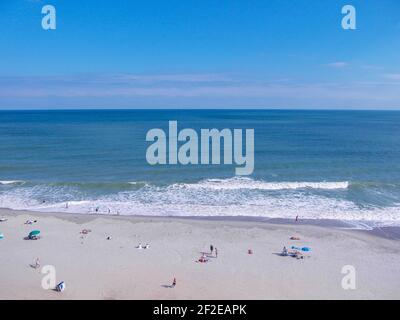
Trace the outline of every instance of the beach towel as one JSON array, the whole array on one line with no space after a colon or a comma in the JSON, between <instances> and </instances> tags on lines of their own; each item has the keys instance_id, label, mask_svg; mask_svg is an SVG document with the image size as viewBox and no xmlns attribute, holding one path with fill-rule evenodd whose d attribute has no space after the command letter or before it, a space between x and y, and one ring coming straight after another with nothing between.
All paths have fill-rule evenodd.
<instances>
[{"instance_id":1,"label":"beach towel","mask_svg":"<svg viewBox=\"0 0 400 320\"><path fill-rule=\"evenodd\" d=\"M311 251L311 248L307 247L302 247L302 248L294 246L292 246L291 249L296 250L302 251L306 252Z\"/></svg>"}]
</instances>

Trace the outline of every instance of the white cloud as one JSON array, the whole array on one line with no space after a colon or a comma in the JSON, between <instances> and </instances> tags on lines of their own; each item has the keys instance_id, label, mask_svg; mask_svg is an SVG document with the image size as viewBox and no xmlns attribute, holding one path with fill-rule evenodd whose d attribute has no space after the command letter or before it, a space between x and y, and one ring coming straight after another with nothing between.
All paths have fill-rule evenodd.
<instances>
[{"instance_id":1,"label":"white cloud","mask_svg":"<svg viewBox=\"0 0 400 320\"><path fill-rule=\"evenodd\" d=\"M336 62L328 63L327 65L328 67L337 68L343 68L348 66L350 65L346 62L340 61Z\"/></svg>"},{"instance_id":2,"label":"white cloud","mask_svg":"<svg viewBox=\"0 0 400 320\"><path fill-rule=\"evenodd\" d=\"M384 67L372 65L365 65L361 66L362 69L369 70L373 71L374 70L383 70L384 68Z\"/></svg>"},{"instance_id":3,"label":"white cloud","mask_svg":"<svg viewBox=\"0 0 400 320\"><path fill-rule=\"evenodd\" d=\"M400 73L390 73L382 75L387 79L392 80L400 80Z\"/></svg>"},{"instance_id":4,"label":"white cloud","mask_svg":"<svg viewBox=\"0 0 400 320\"><path fill-rule=\"evenodd\" d=\"M206 74L202 75L177 74L173 75L148 75L144 76L130 75L81 75L62 77L0 77L0 107L39 105L65 105L69 107L94 105L99 102L102 106L117 107L121 105L131 106L175 106L179 105L204 107L212 105L216 107L240 106L253 106L274 107L278 106L291 107L316 107L320 108L329 107L400 107L400 98L398 91L400 82L395 81L345 82L333 83L323 82L305 83L289 81L270 81L266 82L248 81L241 81L240 77L230 79L223 76ZM397 74L390 74L392 77Z\"/></svg>"}]
</instances>

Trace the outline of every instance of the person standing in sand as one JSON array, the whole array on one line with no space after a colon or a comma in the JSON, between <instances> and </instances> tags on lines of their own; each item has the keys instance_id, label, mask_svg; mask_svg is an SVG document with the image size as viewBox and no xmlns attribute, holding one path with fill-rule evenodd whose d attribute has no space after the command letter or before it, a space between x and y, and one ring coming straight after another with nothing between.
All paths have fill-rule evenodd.
<instances>
[{"instance_id":1,"label":"person standing in sand","mask_svg":"<svg viewBox=\"0 0 400 320\"><path fill-rule=\"evenodd\" d=\"M212 244L210 246L210 252L212 256L214 249L214 248Z\"/></svg>"},{"instance_id":2,"label":"person standing in sand","mask_svg":"<svg viewBox=\"0 0 400 320\"><path fill-rule=\"evenodd\" d=\"M215 249L215 256L217 259L218 255L218 251L216 247Z\"/></svg>"},{"instance_id":3,"label":"person standing in sand","mask_svg":"<svg viewBox=\"0 0 400 320\"><path fill-rule=\"evenodd\" d=\"M36 258L35 262L36 263L32 265L31 264L32 268L36 269L40 268L40 262L39 258Z\"/></svg>"},{"instance_id":4,"label":"person standing in sand","mask_svg":"<svg viewBox=\"0 0 400 320\"><path fill-rule=\"evenodd\" d=\"M173 282L171 286L173 289L176 285L176 279L174 276Z\"/></svg>"}]
</instances>

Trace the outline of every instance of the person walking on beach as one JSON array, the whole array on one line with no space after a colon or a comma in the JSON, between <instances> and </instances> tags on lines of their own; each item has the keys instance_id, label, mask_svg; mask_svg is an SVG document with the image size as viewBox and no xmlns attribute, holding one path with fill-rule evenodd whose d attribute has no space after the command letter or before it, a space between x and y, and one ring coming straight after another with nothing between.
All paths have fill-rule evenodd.
<instances>
[{"instance_id":1,"label":"person walking on beach","mask_svg":"<svg viewBox=\"0 0 400 320\"><path fill-rule=\"evenodd\" d=\"M296 215L295 222L298 222L298 215Z\"/></svg>"},{"instance_id":2,"label":"person walking on beach","mask_svg":"<svg viewBox=\"0 0 400 320\"><path fill-rule=\"evenodd\" d=\"M218 255L218 251L216 247L215 249L215 256L217 259Z\"/></svg>"},{"instance_id":3,"label":"person walking on beach","mask_svg":"<svg viewBox=\"0 0 400 320\"><path fill-rule=\"evenodd\" d=\"M211 256L213 254L214 248L212 244L211 243L210 248Z\"/></svg>"},{"instance_id":4,"label":"person walking on beach","mask_svg":"<svg viewBox=\"0 0 400 320\"><path fill-rule=\"evenodd\" d=\"M176 279L174 276L173 282L171 286L171 288L174 288L176 285Z\"/></svg>"},{"instance_id":5,"label":"person walking on beach","mask_svg":"<svg viewBox=\"0 0 400 320\"><path fill-rule=\"evenodd\" d=\"M31 266L33 269L37 269L40 268L40 262L39 258L36 258L35 262L36 263L31 265Z\"/></svg>"}]
</instances>

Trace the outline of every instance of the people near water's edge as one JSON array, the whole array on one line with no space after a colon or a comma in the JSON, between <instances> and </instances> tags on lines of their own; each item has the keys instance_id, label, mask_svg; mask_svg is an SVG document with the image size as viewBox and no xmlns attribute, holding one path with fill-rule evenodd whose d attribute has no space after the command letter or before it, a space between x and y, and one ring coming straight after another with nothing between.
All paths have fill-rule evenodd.
<instances>
[{"instance_id":1,"label":"people near water's edge","mask_svg":"<svg viewBox=\"0 0 400 320\"><path fill-rule=\"evenodd\" d=\"M173 289L176 285L176 279L174 276L173 282L171 286Z\"/></svg>"},{"instance_id":2,"label":"people near water's edge","mask_svg":"<svg viewBox=\"0 0 400 320\"><path fill-rule=\"evenodd\" d=\"M287 248L284 246L281 254L283 256L287 256L288 254Z\"/></svg>"},{"instance_id":3,"label":"people near water's edge","mask_svg":"<svg viewBox=\"0 0 400 320\"><path fill-rule=\"evenodd\" d=\"M211 243L210 248L210 252L212 256L214 249L214 247Z\"/></svg>"},{"instance_id":4,"label":"people near water's edge","mask_svg":"<svg viewBox=\"0 0 400 320\"><path fill-rule=\"evenodd\" d=\"M218 255L218 251L216 247L215 249L215 256L217 259Z\"/></svg>"},{"instance_id":5,"label":"people near water's edge","mask_svg":"<svg viewBox=\"0 0 400 320\"><path fill-rule=\"evenodd\" d=\"M295 222L298 222L298 217L300 216L296 215Z\"/></svg>"}]
</instances>

